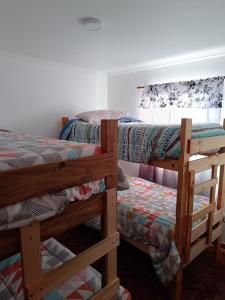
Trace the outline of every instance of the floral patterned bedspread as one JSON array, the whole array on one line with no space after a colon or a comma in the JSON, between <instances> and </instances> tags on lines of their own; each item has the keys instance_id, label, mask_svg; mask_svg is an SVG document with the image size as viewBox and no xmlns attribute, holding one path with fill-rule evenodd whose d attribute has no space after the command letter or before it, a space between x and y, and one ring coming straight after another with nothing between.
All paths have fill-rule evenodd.
<instances>
[{"instance_id":1,"label":"floral patterned bedspread","mask_svg":"<svg viewBox=\"0 0 225 300\"><path fill-rule=\"evenodd\" d=\"M69 280L46 295L45 300L55 300L72 299L87 300L97 292L101 287L101 274L91 267L87 267L81 272L73 277ZM23 284L21 264L21 257L19 253L0 262L0 299L5 300L24 300L23 288ZM42 247L41 251L42 257L42 271L46 272L61 265L75 256L74 254L58 242L53 237L41 243ZM131 296L127 290L120 286L117 291L117 300L131 300Z\"/></svg>"},{"instance_id":2,"label":"floral patterned bedspread","mask_svg":"<svg viewBox=\"0 0 225 300\"><path fill-rule=\"evenodd\" d=\"M120 123L119 128L119 140L118 155L119 159L137 163L147 163L151 160L157 159L174 158L179 158L180 154L180 125L159 125L139 123L125 124ZM69 140L77 142L92 143L99 143L100 139L100 124L94 123L88 123L75 119L68 122L63 129L60 135L61 139ZM198 138L222 135L225 135L225 131L221 125L217 124L197 124L192 126L192 138Z\"/></svg>"},{"instance_id":3,"label":"floral patterned bedspread","mask_svg":"<svg viewBox=\"0 0 225 300\"><path fill-rule=\"evenodd\" d=\"M130 185L130 189L118 192L117 217L117 225L118 231L127 237L141 242L148 245L149 250L149 254L156 272L161 280L165 285L173 279L180 265L180 259L178 251L176 247L174 234L175 232L176 210L176 190L156 184L140 178L132 177L128 177ZM209 201L207 197L197 195L194 200L194 212L205 207ZM95 220L89 221L88 224L96 228L100 226L99 221Z\"/></svg>"},{"instance_id":4,"label":"floral patterned bedspread","mask_svg":"<svg viewBox=\"0 0 225 300\"><path fill-rule=\"evenodd\" d=\"M27 134L18 134L7 132L0 132L0 171L2 171L48 163L62 160L71 159L92 155L97 155L101 153L101 149L100 145L83 144L79 144L71 142L54 139L37 137L32 137ZM0 210L0 230L18 227L27 223L34 217L40 220L48 218L62 211L65 206L71 201L88 199L93 194L101 192L105 189L104 179L91 182L89 182L79 186L66 189L61 191L35 198L2 208Z\"/></svg>"}]
</instances>

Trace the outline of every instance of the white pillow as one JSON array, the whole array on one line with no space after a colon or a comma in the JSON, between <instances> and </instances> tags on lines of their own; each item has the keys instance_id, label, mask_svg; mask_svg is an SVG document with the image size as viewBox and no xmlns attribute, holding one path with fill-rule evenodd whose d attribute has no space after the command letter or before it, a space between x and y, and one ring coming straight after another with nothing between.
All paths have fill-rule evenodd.
<instances>
[{"instance_id":1,"label":"white pillow","mask_svg":"<svg viewBox=\"0 0 225 300\"><path fill-rule=\"evenodd\" d=\"M121 119L119 118L128 116L128 113L125 113L121 111L107 110L95 110L93 111L89 111L78 114L76 117L86 122L90 122L97 123L101 122L101 119Z\"/></svg>"}]
</instances>

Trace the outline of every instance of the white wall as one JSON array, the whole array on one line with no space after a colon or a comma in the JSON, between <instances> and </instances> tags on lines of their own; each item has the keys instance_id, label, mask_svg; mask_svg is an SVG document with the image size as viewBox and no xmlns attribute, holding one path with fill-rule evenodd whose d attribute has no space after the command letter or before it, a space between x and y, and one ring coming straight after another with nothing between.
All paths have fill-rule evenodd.
<instances>
[{"instance_id":1,"label":"white wall","mask_svg":"<svg viewBox=\"0 0 225 300\"><path fill-rule=\"evenodd\" d=\"M105 73L91 71L77 67L72 67L52 62L44 61L38 59L11 55L6 53L0 53L0 128L6 128L15 131L21 131L30 132L31 134L44 136L57 137L60 129L60 124L59 120L62 115L72 115L73 112L78 113L84 110L106 108L107 104L107 79Z\"/></svg>"},{"instance_id":2,"label":"white wall","mask_svg":"<svg viewBox=\"0 0 225 300\"><path fill-rule=\"evenodd\" d=\"M138 91L135 87L139 86L157 83L161 83L184 80L198 79L215 76L225 75L225 57L195 62L176 65L141 71L132 72L121 74L112 74L114 73L108 75L108 107L111 109L127 111L133 115L138 117Z\"/></svg>"}]
</instances>

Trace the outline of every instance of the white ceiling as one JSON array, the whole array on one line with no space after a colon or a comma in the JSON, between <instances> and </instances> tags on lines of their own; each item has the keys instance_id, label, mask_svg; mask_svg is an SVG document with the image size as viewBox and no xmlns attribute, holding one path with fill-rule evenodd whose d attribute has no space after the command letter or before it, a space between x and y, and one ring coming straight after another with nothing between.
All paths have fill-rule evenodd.
<instances>
[{"instance_id":1,"label":"white ceiling","mask_svg":"<svg viewBox=\"0 0 225 300\"><path fill-rule=\"evenodd\" d=\"M203 50L210 50L225 46L225 0L0 0L0 51L6 51L40 58L72 65L77 65L91 69L106 70L120 70L132 65L140 65L179 55L184 55ZM91 16L100 18L104 25L103 29L98 32L88 32L78 24L78 19L83 16Z\"/></svg>"}]
</instances>

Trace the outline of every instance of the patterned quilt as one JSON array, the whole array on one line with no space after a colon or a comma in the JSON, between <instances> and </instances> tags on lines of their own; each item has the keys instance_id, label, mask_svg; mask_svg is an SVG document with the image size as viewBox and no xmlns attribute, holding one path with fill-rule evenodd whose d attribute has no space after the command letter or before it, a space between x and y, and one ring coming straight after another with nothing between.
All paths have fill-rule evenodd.
<instances>
[{"instance_id":1,"label":"patterned quilt","mask_svg":"<svg viewBox=\"0 0 225 300\"><path fill-rule=\"evenodd\" d=\"M78 144L71 142L47 138L33 137L27 134L16 134L8 132L0 132L0 171L32 166L46 163L92 155L96 155L101 153L101 147L98 145L84 144ZM92 182L89 182L79 186L62 190L58 192L38 197L6 207L0 209L0 230L17 227L26 224L34 217L40 220L48 218L62 211L65 206L71 201L88 199L93 194L104 191L105 185L103 179Z\"/></svg>"},{"instance_id":2,"label":"patterned quilt","mask_svg":"<svg viewBox=\"0 0 225 300\"><path fill-rule=\"evenodd\" d=\"M148 245L150 256L154 267L160 279L165 285L173 279L180 265L180 258L176 247L174 234L175 232L176 210L176 190L156 184L140 178L132 177L128 177L130 185L130 189L118 192L117 217L117 225L118 231L127 237L141 242ZM207 197L197 195L194 199L194 212L205 207L209 201ZM100 219L92 219L86 223L92 227L99 228L100 226Z\"/></svg>"},{"instance_id":3,"label":"patterned quilt","mask_svg":"<svg viewBox=\"0 0 225 300\"><path fill-rule=\"evenodd\" d=\"M85 270L74 276L68 281L56 289L55 289L46 295L45 300L58 300L69 299L84 300L88 299L96 293L101 287L101 274L91 267L87 267ZM0 299L5 300L24 300L22 276L21 257L19 253L0 262ZM59 266L74 257L73 253L63 246L53 238L42 242L42 269L44 273ZM129 292L120 286L117 292L117 300L132 300Z\"/></svg>"},{"instance_id":4,"label":"patterned quilt","mask_svg":"<svg viewBox=\"0 0 225 300\"><path fill-rule=\"evenodd\" d=\"M160 125L144 124L140 123L124 124L119 124L119 159L137 163L147 163L151 160L157 159L174 158L179 158L180 154L180 125L168 125L164 126ZM70 120L65 126L60 135L61 139L69 140L77 142L92 143L99 143L100 139L100 125L96 123L87 123L77 120ZM225 131L221 125L215 124L200 124L196 125L193 125L192 136L193 138L208 137L212 136L225 135Z\"/></svg>"}]
</instances>

